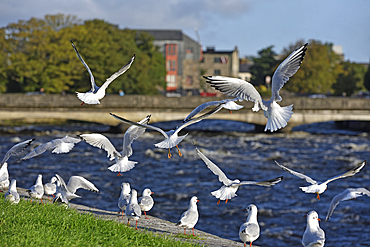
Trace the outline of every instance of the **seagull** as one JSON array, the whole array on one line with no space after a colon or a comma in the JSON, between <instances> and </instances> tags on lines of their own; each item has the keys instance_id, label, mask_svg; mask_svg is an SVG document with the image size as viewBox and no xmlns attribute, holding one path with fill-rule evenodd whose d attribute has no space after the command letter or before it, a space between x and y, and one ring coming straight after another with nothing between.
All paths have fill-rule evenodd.
<instances>
[{"instance_id":1,"label":"seagull","mask_svg":"<svg viewBox=\"0 0 370 247\"><path fill-rule=\"evenodd\" d=\"M44 194L44 189L42 181L42 176L43 175L39 174L36 180L35 186L34 184L29 190L26 191L29 193L30 197L38 199L40 199L43 205L43 203L42 198ZM32 198L31 200L32 203Z\"/></svg>"},{"instance_id":2,"label":"seagull","mask_svg":"<svg viewBox=\"0 0 370 247\"><path fill-rule=\"evenodd\" d=\"M131 194L130 200L125 210L125 214L128 218L128 222L127 225L130 225L129 220L130 222L130 219L136 220L136 225L135 229L137 230L138 229L137 226L138 221L141 216L141 209L139 205L138 204L137 195L137 191L134 189L132 189Z\"/></svg>"},{"instance_id":3,"label":"seagull","mask_svg":"<svg viewBox=\"0 0 370 247\"><path fill-rule=\"evenodd\" d=\"M52 150L52 153L60 154L61 153L68 153L75 145L75 144L80 142L81 140L78 138L74 138L67 135L63 138L59 138L43 144L39 146L22 158L20 159L21 161L29 159L42 154L43 153L48 150Z\"/></svg>"},{"instance_id":4,"label":"seagull","mask_svg":"<svg viewBox=\"0 0 370 247\"><path fill-rule=\"evenodd\" d=\"M90 76L91 84L92 88L89 92L83 93L75 92L77 93L77 97L82 101L82 106L84 103L89 104L100 104L100 100L105 96L105 91L111 82L124 73L130 68L135 58L135 53L129 62L125 65L118 71L116 72L107 79L101 87L99 87L96 85L94 77L90 69L81 56L73 42L74 41L70 41L74 50L75 50L77 56L81 62L87 70Z\"/></svg>"},{"instance_id":5,"label":"seagull","mask_svg":"<svg viewBox=\"0 0 370 247\"><path fill-rule=\"evenodd\" d=\"M252 246L252 242L259 238L260 232L260 228L257 219L257 214L258 210L256 206L254 204L250 204L247 208L243 209L248 213L246 222L241 225L239 231L239 237L244 244L244 247L246 247L246 242L250 242L250 247Z\"/></svg>"},{"instance_id":6,"label":"seagull","mask_svg":"<svg viewBox=\"0 0 370 247\"><path fill-rule=\"evenodd\" d=\"M131 184L123 182L121 185L121 192L120 196L118 200L118 206L120 209L119 213L122 213L122 217L123 219L123 214L128 204L129 204L131 195L130 194L131 190L130 185Z\"/></svg>"},{"instance_id":7,"label":"seagull","mask_svg":"<svg viewBox=\"0 0 370 247\"><path fill-rule=\"evenodd\" d=\"M152 197L150 196L155 193L153 192L148 188L147 188L143 190L142 197L141 196L138 200L138 203L141 209L144 213L145 214L145 218L148 219L147 215L146 214L147 211L151 210L154 205L154 201Z\"/></svg>"},{"instance_id":8,"label":"seagull","mask_svg":"<svg viewBox=\"0 0 370 247\"><path fill-rule=\"evenodd\" d=\"M56 183L57 179L56 177L52 177L49 183L44 184L44 194L48 195L48 199L50 194L51 195L52 195L54 199L55 195L54 195L56 192Z\"/></svg>"},{"instance_id":9,"label":"seagull","mask_svg":"<svg viewBox=\"0 0 370 247\"><path fill-rule=\"evenodd\" d=\"M301 173L292 170L280 164L276 161L274 162L283 169L296 176L302 179L303 179L307 180L305 181L309 183L312 185L305 187L299 187L300 189L306 193L316 193L317 195L317 199L320 200L320 196L319 195L325 192L327 188L328 183L337 179L348 177L352 176L359 172L365 165L366 164L366 160L360 164L355 167L349 171L343 174L333 177L329 179L324 182L320 183L305 175Z\"/></svg>"},{"instance_id":10,"label":"seagull","mask_svg":"<svg viewBox=\"0 0 370 247\"><path fill-rule=\"evenodd\" d=\"M8 188L10 184L9 179L8 166L7 162L11 156L15 156L21 154L26 148L30 146L30 145L34 140L35 139L30 139L16 144L11 148L10 148L4 156L3 159L0 164L0 192L4 192L1 190Z\"/></svg>"},{"instance_id":11,"label":"seagull","mask_svg":"<svg viewBox=\"0 0 370 247\"><path fill-rule=\"evenodd\" d=\"M210 111L199 117L190 120L184 123L180 126L173 130L166 132L161 129L157 127L145 124L141 124L125 119L114 114L110 113L113 117L125 123L138 126L140 127L147 128L158 131L159 132L165 137L165 140L156 144L154 144L156 147L165 149L168 148L168 158L171 158L172 156L170 152L170 148L175 147L175 145L179 152L179 156L182 156L182 154L179 148L178 149L178 144L188 135L178 136L179 132L184 128L190 125L198 122L214 114L220 110L222 109L222 108L221 104Z\"/></svg>"},{"instance_id":12,"label":"seagull","mask_svg":"<svg viewBox=\"0 0 370 247\"><path fill-rule=\"evenodd\" d=\"M340 201L343 201L355 199L364 195L366 195L370 197L370 191L364 188L348 188L341 193L337 195L332 199L325 221L328 221L337 205L338 205Z\"/></svg>"},{"instance_id":13,"label":"seagull","mask_svg":"<svg viewBox=\"0 0 370 247\"><path fill-rule=\"evenodd\" d=\"M11 182L9 189L9 190L5 195L5 200L7 200L13 204L18 204L20 200L20 197L17 191L16 186L16 180L14 179L12 179Z\"/></svg>"},{"instance_id":14,"label":"seagull","mask_svg":"<svg viewBox=\"0 0 370 247\"><path fill-rule=\"evenodd\" d=\"M238 110L244 107L235 103L235 101L240 100L237 98L233 98L235 99L225 99L218 101L213 101L204 103L195 108L183 121L183 122L187 122L188 121L193 117L202 111L210 106L216 106L221 105L223 109L224 108L227 109L231 114L232 112L232 110Z\"/></svg>"},{"instance_id":15,"label":"seagull","mask_svg":"<svg viewBox=\"0 0 370 247\"><path fill-rule=\"evenodd\" d=\"M101 134L95 134L97 133L89 134L82 134L78 136L87 143L93 146L98 148L103 149L108 152L108 158L111 160L115 159L116 163L108 168L111 172L118 172L118 176L121 176L121 172L125 172L130 170L136 166L134 165L138 162L128 160L128 157L132 155L133 153L131 146L132 143L145 132L145 128L134 125L128 128L124 135L123 142L123 148L121 153L118 152L108 138ZM137 123L141 124L148 124L150 120L151 115L149 115Z\"/></svg>"},{"instance_id":16,"label":"seagull","mask_svg":"<svg viewBox=\"0 0 370 247\"><path fill-rule=\"evenodd\" d=\"M263 100L261 96L254 86L248 82L240 79L221 76L205 76L206 82L216 89L229 96L245 100L254 102L254 107L251 109L256 112L262 109L266 118L268 118L266 126L264 131L269 130L273 132L286 126L293 113L292 109L293 105L282 107L276 102L283 100L279 94L279 91L283 86L298 70L304 58L308 43L305 44L290 54L279 66L276 70L272 78L272 95L269 101Z\"/></svg>"},{"instance_id":17,"label":"seagull","mask_svg":"<svg viewBox=\"0 0 370 247\"><path fill-rule=\"evenodd\" d=\"M190 203L188 209L184 212L182 214L179 221L178 221L176 225L182 227L184 227L184 233L186 236L186 228L192 228L193 234L193 236L195 236L194 231L194 227L198 221L199 215L197 207L197 202L199 202L198 198L195 196L194 196L190 199Z\"/></svg>"},{"instance_id":18,"label":"seagull","mask_svg":"<svg viewBox=\"0 0 370 247\"><path fill-rule=\"evenodd\" d=\"M307 215L307 224L306 229L303 235L302 241L302 245L305 247L323 247L325 243L325 232L320 228L319 223L320 220L316 211L310 211Z\"/></svg>"},{"instance_id":19,"label":"seagull","mask_svg":"<svg viewBox=\"0 0 370 247\"><path fill-rule=\"evenodd\" d=\"M200 152L198 148L196 148L196 150L198 154L202 159L210 170L216 175L218 176L219 181L223 183L223 186L218 190L211 192L212 195L219 199L217 203L218 204L219 204L221 200L226 200L225 203L227 203L229 199L230 199L236 196L236 192L241 185L249 185L270 186L274 185L278 183L283 180L283 177L279 177L270 180L257 182L253 181L241 181L237 179L233 180L228 179L227 177L219 167L208 159L204 154Z\"/></svg>"},{"instance_id":20,"label":"seagull","mask_svg":"<svg viewBox=\"0 0 370 247\"><path fill-rule=\"evenodd\" d=\"M63 197L59 199L63 202L67 202L67 205L70 200L71 200L75 198L80 198L80 196L74 193L80 188L98 193L100 193L100 192L95 186L95 185L83 177L79 176L71 176L68 182L68 184L66 184L62 177L57 174L55 174L57 186L56 191L57 195L59 193L61 194L57 196L59 197ZM54 202L59 201L55 197Z\"/></svg>"}]
</instances>

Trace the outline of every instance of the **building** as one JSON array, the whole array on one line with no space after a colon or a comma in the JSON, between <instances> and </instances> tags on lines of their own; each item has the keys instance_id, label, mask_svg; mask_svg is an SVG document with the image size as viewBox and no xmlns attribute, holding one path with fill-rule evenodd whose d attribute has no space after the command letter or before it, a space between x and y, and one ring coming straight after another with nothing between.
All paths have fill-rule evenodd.
<instances>
[{"instance_id":1,"label":"building","mask_svg":"<svg viewBox=\"0 0 370 247\"><path fill-rule=\"evenodd\" d=\"M154 30L138 30L136 31L148 33L154 37L154 45L158 46L160 52L162 52L165 58L167 72L166 77L167 86L166 89L168 93L174 93L178 95L199 95L200 79L200 74L199 63L202 58L202 50L199 43L183 33L181 30L164 30L158 29L159 30L152 29Z\"/></svg>"},{"instance_id":2,"label":"building","mask_svg":"<svg viewBox=\"0 0 370 247\"><path fill-rule=\"evenodd\" d=\"M216 51L214 47L207 47L206 51L203 52L203 58L201 62L201 70L203 75L210 75L217 76L217 75L233 77L239 77L239 54L237 46L234 50L222 51ZM220 93L219 91L215 90L203 81L200 86L201 94L206 95L219 95Z\"/></svg>"}]
</instances>

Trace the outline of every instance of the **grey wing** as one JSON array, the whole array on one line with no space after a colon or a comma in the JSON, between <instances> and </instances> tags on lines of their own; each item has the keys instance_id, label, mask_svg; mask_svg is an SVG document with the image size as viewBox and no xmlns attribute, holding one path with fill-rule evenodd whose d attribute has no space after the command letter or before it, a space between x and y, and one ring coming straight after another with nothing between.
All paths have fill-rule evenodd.
<instances>
[{"instance_id":1,"label":"grey wing","mask_svg":"<svg viewBox=\"0 0 370 247\"><path fill-rule=\"evenodd\" d=\"M146 129L145 128L134 125L128 128L124 135L123 142L122 156L127 156L127 157L131 156L133 152L131 146L131 145L133 142L135 140L143 134L145 134L144 133ZM138 123L142 124L148 124L150 120L151 115L149 115Z\"/></svg>"},{"instance_id":2,"label":"grey wing","mask_svg":"<svg viewBox=\"0 0 370 247\"><path fill-rule=\"evenodd\" d=\"M254 223L246 223L241 226L239 231L244 234L246 234L252 237L258 237L260 233L260 229L258 225Z\"/></svg>"},{"instance_id":3,"label":"grey wing","mask_svg":"<svg viewBox=\"0 0 370 247\"><path fill-rule=\"evenodd\" d=\"M48 150L50 150L54 148L58 145L62 143L61 139L56 139L49 142L43 144L37 147L32 151L22 158L19 160L26 160L42 154L43 153Z\"/></svg>"},{"instance_id":4,"label":"grey wing","mask_svg":"<svg viewBox=\"0 0 370 247\"><path fill-rule=\"evenodd\" d=\"M25 150L26 148L30 146L30 144L36 139L30 139L25 141L24 141L15 145L11 148L8 150L3 159L1 163L2 164L3 164L8 161L8 159L12 156L18 155L19 154Z\"/></svg>"},{"instance_id":5,"label":"grey wing","mask_svg":"<svg viewBox=\"0 0 370 247\"><path fill-rule=\"evenodd\" d=\"M211 86L216 89L229 96L238 98L253 102L258 103L263 110L268 110L263 104L262 98L258 91L257 91L253 85L246 81L236 78L227 77L221 76L208 76L204 77Z\"/></svg>"},{"instance_id":6,"label":"grey wing","mask_svg":"<svg viewBox=\"0 0 370 247\"><path fill-rule=\"evenodd\" d=\"M306 180L306 182L313 184L317 184L317 182L311 178L303 174L292 170L280 164L276 161L274 162L283 169L296 176L302 179Z\"/></svg>"},{"instance_id":7,"label":"grey wing","mask_svg":"<svg viewBox=\"0 0 370 247\"><path fill-rule=\"evenodd\" d=\"M95 186L95 185L86 179L80 176L71 176L67 185L68 192L75 193L77 189L81 188L87 190L88 190L99 193L99 191Z\"/></svg>"},{"instance_id":8,"label":"grey wing","mask_svg":"<svg viewBox=\"0 0 370 247\"><path fill-rule=\"evenodd\" d=\"M154 203L154 201L152 197L148 196L143 196L145 197L140 197L138 201L139 205L150 205Z\"/></svg>"},{"instance_id":9,"label":"grey wing","mask_svg":"<svg viewBox=\"0 0 370 247\"><path fill-rule=\"evenodd\" d=\"M158 131L159 132L166 138L168 138L168 135L161 129L157 127L146 124L143 124L139 123L129 120L123 118L119 116L112 113L108 113L115 118L120 121L131 125L135 125L143 128L147 128Z\"/></svg>"},{"instance_id":10,"label":"grey wing","mask_svg":"<svg viewBox=\"0 0 370 247\"><path fill-rule=\"evenodd\" d=\"M71 137L67 135L68 136L66 136L63 138L61 140L66 143L73 143L75 144L80 142L82 140L78 138Z\"/></svg>"},{"instance_id":11,"label":"grey wing","mask_svg":"<svg viewBox=\"0 0 370 247\"><path fill-rule=\"evenodd\" d=\"M269 187L270 186L275 185L283 180L283 176L282 176L280 177L279 177L269 180L257 182L255 181L243 181L239 183L239 186L244 185L256 185Z\"/></svg>"},{"instance_id":12,"label":"grey wing","mask_svg":"<svg viewBox=\"0 0 370 247\"><path fill-rule=\"evenodd\" d=\"M59 183L57 186L57 192L59 192L63 195L65 195L67 191L67 186L63 178L57 174L55 174L55 178L56 176L57 180Z\"/></svg>"},{"instance_id":13,"label":"grey wing","mask_svg":"<svg viewBox=\"0 0 370 247\"><path fill-rule=\"evenodd\" d=\"M95 147L97 147L106 151L107 151L108 155L106 156L111 160L112 160L117 156L121 157L121 154L117 151L116 150L112 143L104 135L96 133L91 133L93 134L82 134L78 136L87 143Z\"/></svg>"},{"instance_id":14,"label":"grey wing","mask_svg":"<svg viewBox=\"0 0 370 247\"><path fill-rule=\"evenodd\" d=\"M198 213L195 211L188 210L186 211L182 214L179 222L181 222L181 224L186 225L193 223L193 222L198 220Z\"/></svg>"},{"instance_id":15,"label":"grey wing","mask_svg":"<svg viewBox=\"0 0 370 247\"><path fill-rule=\"evenodd\" d=\"M324 182L326 184L337 179L343 178L355 175L357 173L365 166L366 162L366 160L364 161L360 164L355 167L349 171L345 173L338 176L333 177L329 179Z\"/></svg>"},{"instance_id":16,"label":"grey wing","mask_svg":"<svg viewBox=\"0 0 370 247\"><path fill-rule=\"evenodd\" d=\"M119 76L126 72L131 66L131 65L133 62L135 58L135 54L134 54L130 61L125 65L118 71L116 72L107 79L101 87L102 88L107 88L112 81L114 80Z\"/></svg>"},{"instance_id":17,"label":"grey wing","mask_svg":"<svg viewBox=\"0 0 370 247\"><path fill-rule=\"evenodd\" d=\"M364 188L348 188L341 193L337 195L332 199L325 221L329 221L328 220L331 216L333 212L339 203L339 202L356 198L361 196L366 195L370 197L370 191Z\"/></svg>"},{"instance_id":18,"label":"grey wing","mask_svg":"<svg viewBox=\"0 0 370 247\"><path fill-rule=\"evenodd\" d=\"M90 90L93 92L95 92L100 88L96 85L94 77L90 69L81 56L77 49L72 40L70 41L72 45L72 46L75 51L78 58L84 66L88 72L90 76L92 89Z\"/></svg>"},{"instance_id":19,"label":"grey wing","mask_svg":"<svg viewBox=\"0 0 370 247\"><path fill-rule=\"evenodd\" d=\"M233 183L232 182L230 179L227 178L227 177L219 167L212 162L202 153L196 147L196 150L198 154L205 163L210 170L216 175L218 176L219 181L226 185L227 186Z\"/></svg>"},{"instance_id":20,"label":"grey wing","mask_svg":"<svg viewBox=\"0 0 370 247\"><path fill-rule=\"evenodd\" d=\"M278 94L280 90L283 86L289 79L292 76L297 72L304 58L308 43L305 44L290 54L279 66L276 70L272 78L272 98L273 98L277 101L281 101L282 97Z\"/></svg>"},{"instance_id":21,"label":"grey wing","mask_svg":"<svg viewBox=\"0 0 370 247\"><path fill-rule=\"evenodd\" d=\"M200 105L195 108L183 121L184 122L188 121L193 117L202 111L210 106L219 105L220 103L220 101L209 101L211 102L207 102Z\"/></svg>"},{"instance_id":22,"label":"grey wing","mask_svg":"<svg viewBox=\"0 0 370 247\"><path fill-rule=\"evenodd\" d=\"M191 119L188 121L184 123L175 130L175 133L177 133L181 131L184 128L190 125L198 122L216 113L222 109L223 107L223 105L221 104L206 113L196 118Z\"/></svg>"}]
</instances>

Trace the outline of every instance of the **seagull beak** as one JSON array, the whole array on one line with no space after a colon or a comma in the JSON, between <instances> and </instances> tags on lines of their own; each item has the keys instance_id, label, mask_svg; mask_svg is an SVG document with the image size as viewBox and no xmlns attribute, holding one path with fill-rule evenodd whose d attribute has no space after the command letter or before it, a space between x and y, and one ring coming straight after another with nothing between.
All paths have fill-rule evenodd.
<instances>
[{"instance_id":1,"label":"seagull beak","mask_svg":"<svg viewBox=\"0 0 370 247\"><path fill-rule=\"evenodd\" d=\"M246 207L245 209L244 207L243 211L247 211Z\"/></svg>"},{"instance_id":2,"label":"seagull beak","mask_svg":"<svg viewBox=\"0 0 370 247\"><path fill-rule=\"evenodd\" d=\"M304 215L304 217L307 217L307 215Z\"/></svg>"},{"instance_id":3,"label":"seagull beak","mask_svg":"<svg viewBox=\"0 0 370 247\"><path fill-rule=\"evenodd\" d=\"M320 217L319 219L318 217L318 221L321 221Z\"/></svg>"},{"instance_id":4,"label":"seagull beak","mask_svg":"<svg viewBox=\"0 0 370 247\"><path fill-rule=\"evenodd\" d=\"M151 194L154 194L154 192L151 192Z\"/></svg>"},{"instance_id":5,"label":"seagull beak","mask_svg":"<svg viewBox=\"0 0 370 247\"><path fill-rule=\"evenodd\" d=\"M199 200L196 201L199 202Z\"/></svg>"}]
</instances>

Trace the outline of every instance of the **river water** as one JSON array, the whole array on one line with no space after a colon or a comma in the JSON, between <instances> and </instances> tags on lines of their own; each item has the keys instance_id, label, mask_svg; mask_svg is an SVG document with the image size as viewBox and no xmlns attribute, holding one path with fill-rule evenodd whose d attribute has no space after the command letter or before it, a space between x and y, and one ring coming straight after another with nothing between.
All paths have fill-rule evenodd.
<instances>
[{"instance_id":1,"label":"river water","mask_svg":"<svg viewBox=\"0 0 370 247\"><path fill-rule=\"evenodd\" d=\"M171 150L173 155L171 159L167 159L167 150L156 149L153 144L164 139L158 132L148 131L133 143L134 154L129 159L138 162L135 168L120 177L106 169L112 164L107 158L107 153L80 141L70 153L57 155L48 152L29 160L14 164L15 159L10 159L9 170L10 177L16 179L19 187L29 188L33 185L38 174L42 174L44 183L48 182L56 172L66 180L73 175L81 175L93 182L101 192L100 194L82 190L76 192L83 197L72 202L102 209L118 211L117 202L120 192L119 186L123 182L128 182L141 194L144 188L152 188L155 204L149 214L172 222L177 222L182 212L187 209L190 198L195 195L200 199L198 205L200 218L195 228L226 238L239 241L238 232L240 225L246 220L246 214L242 209L253 202L259 209L258 219L261 229L261 235L254 243L260 246L301 246L301 238L306 226L305 214L311 210L316 210L322 220L320 224L326 235L326 246L370 246L370 198L364 197L340 203L328 222L324 221L332 198L347 188L365 187L369 189L370 167L366 166L357 175L329 183L327 191L321 195L321 201L317 200L314 194L305 194L298 187L307 185L305 181L286 172L273 163L276 160L292 169L306 174L319 181L344 173L364 160L369 160L370 137L367 133L337 130L332 122L304 126L293 129L292 133L252 134L253 126L248 124L229 121L205 120L184 129L181 134L190 133L179 145L184 157L178 157L176 148ZM0 155L3 156L9 148L17 142L36 137L34 144L38 145L56 138L84 133L102 133L108 130L107 126L83 123L74 123L67 126L25 126L0 129ZM206 166L196 153L194 144L211 160L221 168L230 179L251 180L263 180L284 176L284 181L272 187L244 186L239 189L235 198L217 205L217 200L209 192L219 189L221 185L217 178ZM122 144L123 134L105 134L120 151ZM165 129L173 129L180 122L155 123ZM184 232L179 227L179 233Z\"/></svg>"}]
</instances>

